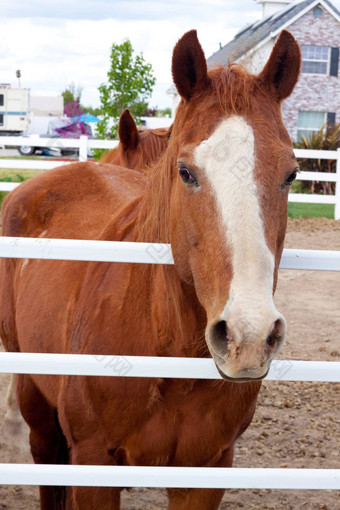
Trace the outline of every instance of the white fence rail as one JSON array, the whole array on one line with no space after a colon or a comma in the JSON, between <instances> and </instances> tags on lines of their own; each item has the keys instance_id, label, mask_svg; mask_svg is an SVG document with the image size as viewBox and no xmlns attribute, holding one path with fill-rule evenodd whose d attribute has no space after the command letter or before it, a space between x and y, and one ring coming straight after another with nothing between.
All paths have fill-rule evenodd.
<instances>
[{"instance_id":1,"label":"white fence rail","mask_svg":"<svg viewBox=\"0 0 340 510\"><path fill-rule=\"evenodd\" d=\"M168 264L174 264L170 244L105 241L81 240L13 237L0 237L0 257L13 258L38 259L68 260L91 261L137 263ZM284 249L280 264L280 269L319 270L340 271L340 251L316 250L306 250Z\"/></svg>"},{"instance_id":2,"label":"white fence rail","mask_svg":"<svg viewBox=\"0 0 340 510\"><path fill-rule=\"evenodd\" d=\"M335 204L335 210L334 215L335 219L340 219L340 149L334 151L316 150L294 149L295 155L299 158L322 159L333 159L337 160L336 173L311 172L305 171L301 172L297 177L298 180L309 180L325 182L336 182L336 191L335 195L306 194L292 193L289 196L289 202L329 204ZM0 146L15 146L26 145L38 147L69 148L79 148L79 161L86 161L89 149L97 148L104 149L111 149L117 146L118 142L111 140L100 140L90 139L86 136L82 136L78 139L64 138L41 138L32 134L30 137L12 137L0 136ZM69 162L27 160L17 159L19 160L0 159L0 168L34 169L47 170L64 165L69 164ZM16 188L20 183L0 183L0 191L10 191Z\"/></svg>"},{"instance_id":3,"label":"white fence rail","mask_svg":"<svg viewBox=\"0 0 340 510\"><path fill-rule=\"evenodd\" d=\"M0 373L64 375L129 377L204 379L222 379L212 359L167 357L133 356L121 356L77 354L25 353L16 353L6 352L0 354ZM303 361L289 360L273 360L268 376L264 379L270 381L298 381L321 382L340 382L340 362Z\"/></svg>"},{"instance_id":4,"label":"white fence rail","mask_svg":"<svg viewBox=\"0 0 340 510\"><path fill-rule=\"evenodd\" d=\"M0 146L13 146L17 147L22 146L42 147L58 149L74 148L79 150L79 161L87 161L89 149L97 148L100 149L112 149L118 146L118 141L114 140L102 140L90 139L86 136L82 136L78 139L68 138L42 138L38 136L32 135L30 137L0 136ZM70 164L70 161L66 161L26 160L21 158L15 159L0 159L0 168L21 169L49 170L61 166ZM0 191L11 191L21 183L7 183L11 185L4 190L3 183L0 182Z\"/></svg>"},{"instance_id":5,"label":"white fence rail","mask_svg":"<svg viewBox=\"0 0 340 510\"><path fill-rule=\"evenodd\" d=\"M52 137L50 138L41 137L37 135L32 135L27 137L19 136L0 136L0 146L12 146L17 147L21 146L42 147L58 149L67 148L74 148L79 149L79 161L87 161L88 149L98 148L99 149L113 149L118 145L118 141L114 140L100 140L88 138L87 136L83 135L78 138L56 138Z\"/></svg>"},{"instance_id":6,"label":"white fence rail","mask_svg":"<svg viewBox=\"0 0 340 510\"><path fill-rule=\"evenodd\" d=\"M340 470L335 469L241 468L153 467L118 466L52 465L0 464L0 479L2 484L17 485L79 486L120 487L157 487L180 488L207 488L272 489L304 489L313 490L317 489L332 490L340 490Z\"/></svg>"}]
</instances>

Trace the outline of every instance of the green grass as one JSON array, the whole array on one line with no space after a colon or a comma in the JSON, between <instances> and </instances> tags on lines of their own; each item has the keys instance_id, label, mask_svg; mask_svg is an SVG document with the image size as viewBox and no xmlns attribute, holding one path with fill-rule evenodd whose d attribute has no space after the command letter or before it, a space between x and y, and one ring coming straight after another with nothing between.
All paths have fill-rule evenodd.
<instances>
[{"instance_id":1,"label":"green grass","mask_svg":"<svg viewBox=\"0 0 340 510\"><path fill-rule=\"evenodd\" d=\"M322 217L334 219L334 204L321 204L299 203L294 203L290 202L288 205L288 216L293 218L314 217Z\"/></svg>"},{"instance_id":2,"label":"green grass","mask_svg":"<svg viewBox=\"0 0 340 510\"><path fill-rule=\"evenodd\" d=\"M33 177L41 172L41 170L27 169L0 169L0 181L15 182L21 182L28 179ZM0 191L0 209L4 199L8 192Z\"/></svg>"},{"instance_id":3,"label":"green grass","mask_svg":"<svg viewBox=\"0 0 340 510\"><path fill-rule=\"evenodd\" d=\"M6 179L15 179L17 175L19 175L24 179L22 180L26 180L36 175L41 173L41 170L29 169L11 169L1 168L0 171L0 181Z\"/></svg>"},{"instance_id":4,"label":"green grass","mask_svg":"<svg viewBox=\"0 0 340 510\"><path fill-rule=\"evenodd\" d=\"M40 156L22 156L18 154L17 156L1 156L0 159L3 160L9 159L10 160L14 160L12 159L18 160L16 159L25 160L39 160L41 159Z\"/></svg>"}]
</instances>

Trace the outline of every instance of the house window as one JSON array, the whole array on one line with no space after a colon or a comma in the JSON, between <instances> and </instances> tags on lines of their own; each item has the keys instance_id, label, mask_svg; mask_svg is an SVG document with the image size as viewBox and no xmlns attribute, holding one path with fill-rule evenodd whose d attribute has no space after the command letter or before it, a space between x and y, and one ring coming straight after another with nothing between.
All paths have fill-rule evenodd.
<instances>
[{"instance_id":1,"label":"house window","mask_svg":"<svg viewBox=\"0 0 340 510\"><path fill-rule=\"evenodd\" d=\"M327 125L331 127L335 125L336 123L336 113L334 112L328 112L327 115Z\"/></svg>"},{"instance_id":2,"label":"house window","mask_svg":"<svg viewBox=\"0 0 340 510\"><path fill-rule=\"evenodd\" d=\"M300 140L303 134L308 140L312 133L317 132L326 122L326 113L324 112L302 111L298 111L298 140Z\"/></svg>"},{"instance_id":3,"label":"house window","mask_svg":"<svg viewBox=\"0 0 340 510\"><path fill-rule=\"evenodd\" d=\"M302 45L302 73L309 74L328 74L330 48L325 46Z\"/></svg>"},{"instance_id":4,"label":"house window","mask_svg":"<svg viewBox=\"0 0 340 510\"><path fill-rule=\"evenodd\" d=\"M0 94L0 106L4 106L4 94Z\"/></svg>"},{"instance_id":5,"label":"house window","mask_svg":"<svg viewBox=\"0 0 340 510\"><path fill-rule=\"evenodd\" d=\"M3 126L4 124L4 115L2 114L0 114L0 126Z\"/></svg>"},{"instance_id":6,"label":"house window","mask_svg":"<svg viewBox=\"0 0 340 510\"><path fill-rule=\"evenodd\" d=\"M322 17L323 11L321 7L317 6L313 9L313 14L314 18L318 19Z\"/></svg>"}]
</instances>

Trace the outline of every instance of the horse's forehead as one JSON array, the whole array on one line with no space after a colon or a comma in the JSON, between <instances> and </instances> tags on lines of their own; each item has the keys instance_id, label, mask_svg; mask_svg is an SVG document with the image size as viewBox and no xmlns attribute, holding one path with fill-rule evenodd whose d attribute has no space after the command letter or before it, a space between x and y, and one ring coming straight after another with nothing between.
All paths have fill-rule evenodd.
<instances>
[{"instance_id":1,"label":"horse's forehead","mask_svg":"<svg viewBox=\"0 0 340 510\"><path fill-rule=\"evenodd\" d=\"M257 183L255 179L255 142L253 130L243 117L235 115L221 121L209 138L201 142L193 151L194 163L203 172L210 183L211 188L216 199L220 217L232 236L236 236L238 228L248 224L248 232L262 230L261 226L257 224L253 229L249 227L250 223L260 223L252 217L254 213L260 216L260 208ZM236 229L230 228L238 217L239 223Z\"/></svg>"},{"instance_id":2,"label":"horse's forehead","mask_svg":"<svg viewBox=\"0 0 340 510\"><path fill-rule=\"evenodd\" d=\"M207 173L214 173L219 169L230 169L240 178L246 162L250 165L253 164L254 144L254 135L252 127L246 121L242 116L234 115L219 122L214 131L204 140L197 145L194 150L194 155L196 164L206 170Z\"/></svg>"},{"instance_id":3,"label":"horse's forehead","mask_svg":"<svg viewBox=\"0 0 340 510\"><path fill-rule=\"evenodd\" d=\"M207 139L202 141L195 150L196 156L211 157L220 161L222 157L227 158L238 157L235 153L235 148L249 145L250 141L254 145L254 137L253 130L249 124L245 120L242 116L234 115L226 119L221 120Z\"/></svg>"}]
</instances>

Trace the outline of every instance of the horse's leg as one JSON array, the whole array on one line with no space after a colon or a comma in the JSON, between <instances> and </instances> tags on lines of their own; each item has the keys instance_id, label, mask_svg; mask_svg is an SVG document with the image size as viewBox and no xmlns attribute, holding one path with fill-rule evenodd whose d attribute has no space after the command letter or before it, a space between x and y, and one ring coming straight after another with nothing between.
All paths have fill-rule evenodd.
<instances>
[{"instance_id":1,"label":"horse's leg","mask_svg":"<svg viewBox=\"0 0 340 510\"><path fill-rule=\"evenodd\" d=\"M66 510L120 510L120 495L121 489L113 487L77 487L70 488L67 498ZM70 464L101 465L112 465L112 457L102 450L99 445L102 441L97 442L94 435L88 441L84 441L71 446L71 455Z\"/></svg>"},{"instance_id":2,"label":"horse's leg","mask_svg":"<svg viewBox=\"0 0 340 510\"><path fill-rule=\"evenodd\" d=\"M168 489L169 503L168 510L217 510L219 506L225 491L224 489Z\"/></svg>"},{"instance_id":3,"label":"horse's leg","mask_svg":"<svg viewBox=\"0 0 340 510\"><path fill-rule=\"evenodd\" d=\"M226 489L167 489L169 500L168 510L216 510L218 509ZM214 467L231 467L233 458L233 449L232 447L225 451L223 455L217 463L215 463Z\"/></svg>"},{"instance_id":4,"label":"horse's leg","mask_svg":"<svg viewBox=\"0 0 340 510\"><path fill-rule=\"evenodd\" d=\"M66 442L59 425L56 410L48 402L37 387L30 376L26 375L18 375L18 397L19 405L22 415L30 428L30 443L32 455L35 463L40 464L63 464L68 462L68 452ZM40 486L40 502L41 510L65 510L65 503L66 491L64 487Z\"/></svg>"},{"instance_id":5,"label":"horse's leg","mask_svg":"<svg viewBox=\"0 0 340 510\"><path fill-rule=\"evenodd\" d=\"M22 418L17 402L16 392L17 380L17 375L14 373L11 377L10 383L7 390L6 397L6 403L7 409L4 420L7 422L17 424L21 423Z\"/></svg>"},{"instance_id":6,"label":"horse's leg","mask_svg":"<svg viewBox=\"0 0 340 510\"><path fill-rule=\"evenodd\" d=\"M67 501L66 510L120 510L120 493L121 489L114 488L94 487L71 487L67 497Z\"/></svg>"}]
</instances>

